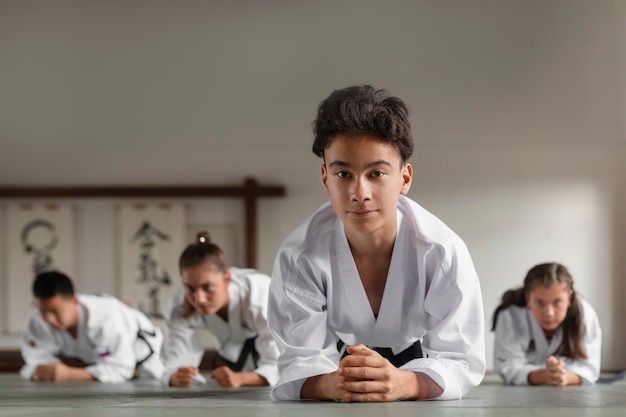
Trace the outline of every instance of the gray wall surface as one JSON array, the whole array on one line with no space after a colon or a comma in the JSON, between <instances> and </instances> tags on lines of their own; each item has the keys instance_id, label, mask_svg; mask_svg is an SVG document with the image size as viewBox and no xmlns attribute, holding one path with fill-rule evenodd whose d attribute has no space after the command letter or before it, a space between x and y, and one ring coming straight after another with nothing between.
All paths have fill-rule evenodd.
<instances>
[{"instance_id":1,"label":"gray wall surface","mask_svg":"<svg viewBox=\"0 0 626 417\"><path fill-rule=\"evenodd\" d=\"M292 229L326 200L319 177L319 162L311 152L311 125L317 104L334 89L367 82L402 97L410 107L416 145L412 163L416 172L410 196L448 223L468 244L481 279L487 323L503 290L520 285L528 268L543 261L560 261L571 269L578 290L595 306L603 327L603 369L626 368L626 302L626 187L626 2L619 0L323 1L78 1L0 1L0 186L143 185L241 184L246 175L265 183L286 185L287 197L260 201L259 268L269 274L277 248ZM79 217L77 269L84 290L115 290L114 251L107 232L114 217L109 211L90 222L98 206L89 205ZM0 285L4 277L4 243L0 240ZM0 335L0 346L14 346L16 339ZM493 333L486 332L490 369Z\"/></svg>"}]
</instances>

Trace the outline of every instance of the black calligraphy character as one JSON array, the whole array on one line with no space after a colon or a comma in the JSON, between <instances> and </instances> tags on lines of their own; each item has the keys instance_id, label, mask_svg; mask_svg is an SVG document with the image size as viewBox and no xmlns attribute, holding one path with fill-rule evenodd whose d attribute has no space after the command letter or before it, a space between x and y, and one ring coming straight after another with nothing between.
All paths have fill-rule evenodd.
<instances>
[{"instance_id":1,"label":"black calligraphy character","mask_svg":"<svg viewBox=\"0 0 626 417\"><path fill-rule=\"evenodd\" d=\"M36 219L26 224L22 230L21 239L25 252L33 255L32 268L35 275L50 270L53 264L53 259L51 255L52 250L58 245L58 237L54 225L46 220Z\"/></svg>"},{"instance_id":2,"label":"black calligraphy character","mask_svg":"<svg viewBox=\"0 0 626 417\"><path fill-rule=\"evenodd\" d=\"M144 221L138 230L131 239L131 241L138 241L140 246L140 252L138 265L139 275L136 282L147 287L146 293L148 298L148 306L140 301L137 307L142 311L152 317L162 319L161 302L160 292L163 287L171 285L171 280L168 272L163 267L159 273L159 265L158 261L155 257L153 251L159 241L170 241L170 236L152 226L149 221Z\"/></svg>"}]
</instances>

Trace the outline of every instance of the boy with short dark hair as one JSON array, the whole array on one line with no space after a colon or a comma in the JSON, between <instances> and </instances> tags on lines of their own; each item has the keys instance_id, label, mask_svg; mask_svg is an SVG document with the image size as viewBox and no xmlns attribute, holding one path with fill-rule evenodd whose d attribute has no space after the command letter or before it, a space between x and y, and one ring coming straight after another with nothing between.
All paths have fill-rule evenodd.
<instances>
[{"instance_id":1,"label":"boy with short dark hair","mask_svg":"<svg viewBox=\"0 0 626 417\"><path fill-rule=\"evenodd\" d=\"M271 392L273 399L282 400L303 398L350 401L392 401L400 399L458 399L482 381L485 369L483 308L479 282L471 258L463 241L441 221L406 196L410 188L414 170L408 162L414 148L406 104L398 98L369 86L355 86L335 91L319 105L314 127L315 139L312 151L322 159L321 176L325 191L330 200L293 232L281 246L274 265L268 311L269 324L280 351L278 363L281 378Z\"/></svg>"},{"instance_id":2,"label":"boy with short dark hair","mask_svg":"<svg viewBox=\"0 0 626 417\"><path fill-rule=\"evenodd\" d=\"M106 295L75 294L72 282L68 276L56 271L38 273L33 284L33 291L36 307L22 332L21 351L25 364L20 371L22 378L37 381L84 381L95 380L112 383L122 382L132 379L137 371L140 376L160 378L163 372L163 365L160 360L160 353L163 336L161 330L143 313L124 304L116 298ZM64 364L59 355L77 359L85 363L87 367L77 367Z\"/></svg>"}]
</instances>

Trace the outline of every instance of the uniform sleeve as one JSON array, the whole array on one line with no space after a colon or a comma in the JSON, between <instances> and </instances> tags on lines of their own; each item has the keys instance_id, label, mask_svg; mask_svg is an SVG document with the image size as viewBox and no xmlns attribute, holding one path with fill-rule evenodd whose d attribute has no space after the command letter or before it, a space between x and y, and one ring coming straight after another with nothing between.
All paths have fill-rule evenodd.
<instances>
[{"instance_id":1,"label":"uniform sleeve","mask_svg":"<svg viewBox=\"0 0 626 417\"><path fill-rule=\"evenodd\" d=\"M259 281L257 285L253 283L249 301L251 317L252 321L251 326L258 336L255 340L255 348L259 355L255 372L265 378L268 382L270 386L274 386L278 380L278 370L277 366L278 350L276 343L270 332L267 320L267 311L269 284L263 283Z\"/></svg>"},{"instance_id":2,"label":"uniform sleeve","mask_svg":"<svg viewBox=\"0 0 626 417\"><path fill-rule=\"evenodd\" d=\"M476 272L465 248L461 245L449 265L436 257L425 260L427 271L431 269L432 277L424 302L424 308L427 315L427 327L422 346L426 358L412 360L400 368L417 372L423 372L443 388L443 394L436 400L449 400L460 399L483 380L486 367L484 339L484 321L481 290ZM429 267L434 262L436 267Z\"/></svg>"},{"instance_id":3,"label":"uniform sleeve","mask_svg":"<svg viewBox=\"0 0 626 417\"><path fill-rule=\"evenodd\" d=\"M166 309L166 316L167 326L162 352L163 361L165 366L165 371L162 378L162 382L169 386L170 377L181 367L198 367L204 355L205 351L204 347L200 341L195 329L189 326L188 320L183 318L175 300L176 293L168 302Z\"/></svg>"},{"instance_id":4,"label":"uniform sleeve","mask_svg":"<svg viewBox=\"0 0 626 417\"><path fill-rule=\"evenodd\" d=\"M20 370L20 375L23 379L30 380L37 366L57 362L61 362L58 356L60 348L54 340L49 327L42 319L38 317L38 313L34 313L24 327L22 333L20 345L21 354L25 364Z\"/></svg>"},{"instance_id":5,"label":"uniform sleeve","mask_svg":"<svg viewBox=\"0 0 626 417\"><path fill-rule=\"evenodd\" d=\"M494 345L494 371L503 379L506 384L521 385L528 385L528 373L544 368L542 364L527 363L524 342L531 339L526 335L521 334L522 330L517 322L511 309L505 309L499 313L496 323Z\"/></svg>"},{"instance_id":6,"label":"uniform sleeve","mask_svg":"<svg viewBox=\"0 0 626 417\"><path fill-rule=\"evenodd\" d=\"M332 372L338 369L339 355L336 346L337 339L331 335L327 329L326 297L307 275L296 266L284 250L278 256L275 263L270 286L270 294L268 306L268 323L279 350L278 367L280 378L271 391L271 398L275 400L297 400L301 398L301 388L307 378ZM289 277L289 282L284 278ZM298 285L293 285L294 280Z\"/></svg>"},{"instance_id":7,"label":"uniform sleeve","mask_svg":"<svg viewBox=\"0 0 626 417\"><path fill-rule=\"evenodd\" d=\"M91 339L98 358L94 364L86 367L87 371L95 377L98 381L106 383L120 383L130 380L134 375L137 360L134 349L138 328L132 326L125 320L121 309L113 305L107 313L107 317L100 319L90 318L89 330Z\"/></svg>"},{"instance_id":8,"label":"uniform sleeve","mask_svg":"<svg viewBox=\"0 0 626 417\"><path fill-rule=\"evenodd\" d=\"M583 342L587 355L587 359L583 360L573 361L566 359L565 360L567 370L578 375L582 378L583 384L592 384L596 382L600 374L601 350L601 342L602 338L601 329L597 315L593 308L586 302L583 304L584 310L585 334Z\"/></svg>"}]
</instances>

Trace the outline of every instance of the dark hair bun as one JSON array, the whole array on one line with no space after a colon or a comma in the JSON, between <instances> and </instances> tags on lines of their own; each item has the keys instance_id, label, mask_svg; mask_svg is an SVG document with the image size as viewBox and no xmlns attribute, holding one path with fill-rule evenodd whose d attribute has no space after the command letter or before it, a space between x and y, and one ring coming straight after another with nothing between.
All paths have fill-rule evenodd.
<instances>
[{"instance_id":1,"label":"dark hair bun","mask_svg":"<svg viewBox=\"0 0 626 417\"><path fill-rule=\"evenodd\" d=\"M210 243L210 237L208 232L206 231L202 231L198 233L196 239L197 242L196 243L202 244L206 243Z\"/></svg>"}]
</instances>

